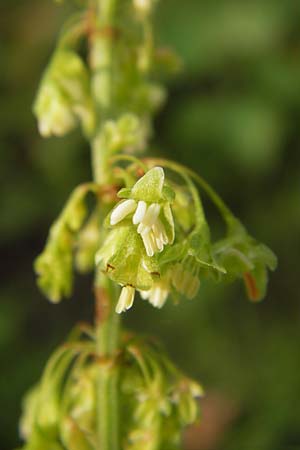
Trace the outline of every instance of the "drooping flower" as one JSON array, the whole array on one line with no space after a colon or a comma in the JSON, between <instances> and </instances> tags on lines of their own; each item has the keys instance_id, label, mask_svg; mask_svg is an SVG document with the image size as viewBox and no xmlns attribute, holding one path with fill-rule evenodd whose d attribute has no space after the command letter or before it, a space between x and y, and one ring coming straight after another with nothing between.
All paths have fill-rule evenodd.
<instances>
[{"instance_id":1,"label":"drooping flower","mask_svg":"<svg viewBox=\"0 0 300 450\"><path fill-rule=\"evenodd\" d=\"M123 287L116 308L116 312L120 313L130 308L134 302L135 289L144 290L148 290L152 288L153 284L153 280L159 276L159 267L155 258L148 256L146 252L142 241L139 236L135 231L132 224L125 224L124 226L116 227L111 230L105 240L103 245L98 251L96 255L96 266L114 281Z\"/></svg>"},{"instance_id":2,"label":"drooping flower","mask_svg":"<svg viewBox=\"0 0 300 450\"><path fill-rule=\"evenodd\" d=\"M62 136L74 129L78 121L81 122L85 131L90 132L94 125L94 117L91 99L90 98L88 72L82 60L75 52L70 50L60 49L54 55L49 65L41 82L37 97L34 106L34 112L37 117L39 130L43 137L56 136Z\"/></svg>"},{"instance_id":3,"label":"drooping flower","mask_svg":"<svg viewBox=\"0 0 300 450\"><path fill-rule=\"evenodd\" d=\"M165 245L174 243L174 224L173 217L170 205L170 188L164 189L164 172L162 168L158 167L154 167L138 180L131 190L123 190L119 193L119 197L126 196L127 198L116 205L110 216L110 225L114 226L118 224L129 217L136 229L137 233L141 236L147 255L151 257L156 253L163 251Z\"/></svg>"},{"instance_id":4,"label":"drooping flower","mask_svg":"<svg viewBox=\"0 0 300 450\"><path fill-rule=\"evenodd\" d=\"M265 245L257 241L247 233L246 229L242 226L238 220L235 220L229 230L227 237L216 243L213 250L216 259L226 270L226 275L228 279L243 278L249 299L253 301L258 301L262 300L266 293L268 278L268 270L275 270L277 263L277 259L273 252Z\"/></svg>"}]
</instances>

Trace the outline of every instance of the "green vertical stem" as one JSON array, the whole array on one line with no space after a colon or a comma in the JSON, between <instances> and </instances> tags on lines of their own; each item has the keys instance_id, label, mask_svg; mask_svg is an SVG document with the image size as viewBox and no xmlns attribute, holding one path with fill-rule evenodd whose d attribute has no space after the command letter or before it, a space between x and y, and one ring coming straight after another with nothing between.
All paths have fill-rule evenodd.
<instances>
[{"instance_id":1,"label":"green vertical stem","mask_svg":"<svg viewBox=\"0 0 300 450\"><path fill-rule=\"evenodd\" d=\"M115 307L119 293L117 288L103 273L97 273L95 281L96 313L95 321L97 354L99 363L97 385L97 414L96 418L97 424L97 450L121 450L119 426L119 377L116 359L119 339L120 317L115 312ZM94 181L101 185L105 185L110 183L109 159L110 155L102 134L103 123L108 119L113 118L113 72L114 18L116 6L116 0L97 0L97 17L91 43L92 90L97 118L97 124L95 136L91 143L92 149L92 165ZM102 211L104 216L108 211Z\"/></svg>"},{"instance_id":2,"label":"green vertical stem","mask_svg":"<svg viewBox=\"0 0 300 450\"><path fill-rule=\"evenodd\" d=\"M102 450L120 450L119 413L119 377L118 368L115 359L117 353L119 338L120 320L120 316L115 313L115 306L118 294L117 289L109 279L102 276L97 280L95 288L96 302L96 339L97 353L99 360L99 367L97 391L97 428L98 448Z\"/></svg>"}]
</instances>

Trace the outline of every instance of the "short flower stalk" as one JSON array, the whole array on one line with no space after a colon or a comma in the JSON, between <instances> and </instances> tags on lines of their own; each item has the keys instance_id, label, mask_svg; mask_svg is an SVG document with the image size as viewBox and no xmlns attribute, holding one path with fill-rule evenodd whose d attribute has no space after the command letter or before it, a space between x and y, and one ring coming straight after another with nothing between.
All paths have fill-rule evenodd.
<instances>
[{"instance_id":1,"label":"short flower stalk","mask_svg":"<svg viewBox=\"0 0 300 450\"><path fill-rule=\"evenodd\" d=\"M166 90L157 82L159 74L172 75L180 66L180 60L170 51L156 48L152 27L152 20L157 0L91 0L80 4L80 10L64 27L53 55L41 81L34 107L40 133L45 138L65 135L80 126L91 147L93 180L76 188L51 229L44 249L35 262L38 285L51 302L57 303L72 295L74 272L94 272L95 326L76 326L68 339L50 358L41 379L25 399L20 428L25 450L151 450L180 449L183 429L199 419L199 400L203 394L202 386L184 375L169 359L161 347L122 329L121 317L143 299L159 310L167 303L179 304L183 299L197 299L203 283L212 280L219 283L240 279L244 280L249 298L256 301L262 299L267 291L268 271L276 268L276 258L271 249L253 239L216 192L197 173L175 162L142 156L148 149L153 127L153 116L166 99ZM202 202L200 189L207 194L218 209L227 227L226 235L215 243L211 238L210 228Z\"/></svg>"}]
</instances>

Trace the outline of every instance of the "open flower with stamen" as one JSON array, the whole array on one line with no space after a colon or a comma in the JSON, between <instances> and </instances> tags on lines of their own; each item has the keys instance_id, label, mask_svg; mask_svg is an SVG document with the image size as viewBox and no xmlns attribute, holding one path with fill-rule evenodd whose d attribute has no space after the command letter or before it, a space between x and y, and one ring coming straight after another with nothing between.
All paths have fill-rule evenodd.
<instances>
[{"instance_id":1,"label":"open flower with stamen","mask_svg":"<svg viewBox=\"0 0 300 450\"><path fill-rule=\"evenodd\" d=\"M126 219L130 219L135 227L143 242L147 255L151 257L156 253L162 252L165 245L174 243L174 223L170 205L172 198L172 192L170 188L165 188L164 181L164 172L162 168L158 167L154 167L145 174L130 190L126 189L120 190L119 197L127 197L123 201L119 202L113 210L110 216L110 225L113 226L119 224Z\"/></svg>"},{"instance_id":2,"label":"open flower with stamen","mask_svg":"<svg viewBox=\"0 0 300 450\"><path fill-rule=\"evenodd\" d=\"M98 251L96 255L96 259L97 269L101 271L115 282L122 286L121 293L116 308L117 314L130 309L133 303L136 289L144 291L151 290L155 281L159 276L159 266L155 257L149 257L146 252L143 242L131 223L120 227L116 227L109 231L103 245Z\"/></svg>"}]
</instances>

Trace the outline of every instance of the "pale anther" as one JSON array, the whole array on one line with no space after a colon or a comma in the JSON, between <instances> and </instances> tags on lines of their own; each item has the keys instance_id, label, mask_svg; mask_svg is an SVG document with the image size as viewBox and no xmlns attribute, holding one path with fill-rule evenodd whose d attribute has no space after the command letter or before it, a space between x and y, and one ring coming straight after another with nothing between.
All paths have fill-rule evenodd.
<instances>
[{"instance_id":1,"label":"pale anther","mask_svg":"<svg viewBox=\"0 0 300 450\"><path fill-rule=\"evenodd\" d=\"M132 199L128 199L116 206L114 210L112 211L110 219L110 225L114 225L118 223L122 220L129 214L135 211L136 206L136 202Z\"/></svg>"},{"instance_id":2,"label":"pale anther","mask_svg":"<svg viewBox=\"0 0 300 450\"><path fill-rule=\"evenodd\" d=\"M146 202L142 201L139 201L134 215L133 216L133 224L137 225L143 221L147 209L147 205Z\"/></svg>"}]
</instances>

